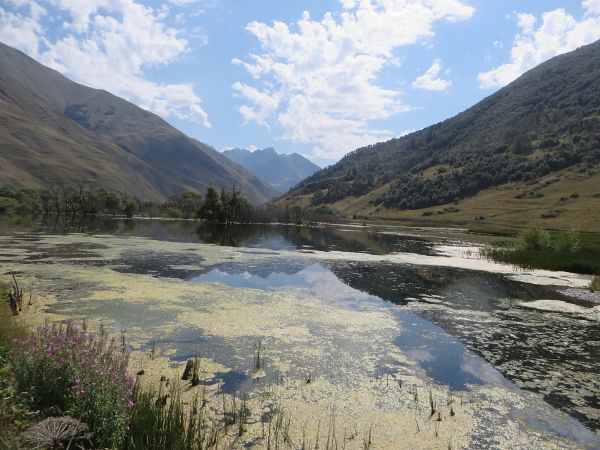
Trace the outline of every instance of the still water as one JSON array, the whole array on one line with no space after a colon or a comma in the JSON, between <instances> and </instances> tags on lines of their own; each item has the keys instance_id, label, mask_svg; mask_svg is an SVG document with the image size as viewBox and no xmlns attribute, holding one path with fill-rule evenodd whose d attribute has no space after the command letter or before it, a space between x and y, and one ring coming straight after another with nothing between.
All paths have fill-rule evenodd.
<instances>
[{"instance_id":1,"label":"still water","mask_svg":"<svg viewBox=\"0 0 600 450\"><path fill-rule=\"evenodd\" d=\"M600 445L597 432L600 427L600 315L597 305L565 296L565 283L504 267L494 270L494 265L476 257L477 246L493 238L452 230L348 226L334 226L315 228L270 225L227 228L191 222L138 220L103 220L64 229L60 224L38 224L26 232L4 231L0 263L5 274L15 260L24 268L32 265L49 267L45 277L57 280L56 290L62 300L48 307L52 313L85 317L102 317L125 329L143 329L150 334L144 346L153 341L160 347L174 349L169 357L174 363L201 354L229 368L251 366L257 341L220 339L209 329L196 327L193 322L182 323L177 308L123 301L117 297L95 302L82 300L78 293L94 288L84 276L70 280L51 271L51 265L62 264L89 269L107 269L119 274L185 281L185 285L224 286L234 292L252 292L258 299L286 298L300 303L319 299L326 302L330 311L381 313L393 318L397 331L387 345L395 346L432 381L459 393L483 385L498 385L510 390L526 390L540 395L547 404L570 415L574 420L560 423L535 412L534 405L524 420L533 427L583 442L591 448ZM274 355L302 376L335 377L352 386L352 372L339 369L345 363L375 379L392 376L402 385L403 363L384 354L367 353L369 334L350 340L341 338L318 320L305 320L306 311L300 309L277 329L287 338L261 337ZM252 390L256 382L245 369L218 370L207 383L218 381L227 393ZM291 344L302 340L286 333L301 326L308 335L327 343L327 352L310 358ZM372 364L354 367L353 358L372 358ZM267 381L276 381L281 373L267 370ZM195 312L201 314L203 306L195 299ZM73 295L60 291L67 284ZM452 258L447 251L460 248Z\"/></svg>"}]
</instances>

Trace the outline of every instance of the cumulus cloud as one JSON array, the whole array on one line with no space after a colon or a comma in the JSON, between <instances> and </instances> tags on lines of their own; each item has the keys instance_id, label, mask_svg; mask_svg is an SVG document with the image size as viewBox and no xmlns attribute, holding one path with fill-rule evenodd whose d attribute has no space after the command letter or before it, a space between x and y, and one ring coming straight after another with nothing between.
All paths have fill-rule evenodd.
<instances>
[{"instance_id":1,"label":"cumulus cloud","mask_svg":"<svg viewBox=\"0 0 600 450\"><path fill-rule=\"evenodd\" d=\"M451 81L445 80L439 77L442 66L442 62L440 59L436 59L425 73L413 81L412 86L414 88L437 91L442 91L447 89L451 85Z\"/></svg>"},{"instance_id":2,"label":"cumulus cloud","mask_svg":"<svg viewBox=\"0 0 600 450\"><path fill-rule=\"evenodd\" d=\"M265 127L278 126L282 131L282 138L296 142L314 144L313 156L334 159L355 148L389 138L393 132L383 129L373 129L370 122L388 118L397 113L411 109L401 100L399 90L382 87L378 82L379 72L388 65L397 65L399 48L431 39L434 34L434 25L441 21L454 22L470 18L475 11L460 0L340 0L343 12L337 17L328 12L321 20L313 20L307 11L292 27L279 21L272 24L253 22L245 27L259 42L262 52L250 55L247 61L237 59L232 62L243 66L255 81L249 84L238 82L233 85L234 92L247 101L238 109L246 121L253 121Z\"/></svg>"},{"instance_id":3,"label":"cumulus cloud","mask_svg":"<svg viewBox=\"0 0 600 450\"><path fill-rule=\"evenodd\" d=\"M25 7L26 14L22 15L15 11L5 10L0 4L0 41L16 47L20 49L34 58L38 56L38 48L41 34L43 29L39 22L46 14L46 10L36 3L32 1L28 6L23 2L19 2L13 0L18 7Z\"/></svg>"},{"instance_id":4,"label":"cumulus cloud","mask_svg":"<svg viewBox=\"0 0 600 450\"><path fill-rule=\"evenodd\" d=\"M481 88L495 88L504 86L517 78L528 70L556 55L573 50L580 46L593 42L600 38L600 0L584 0L582 4L584 11L583 17L579 21L563 9L556 9L545 13L539 18L531 14L521 13L516 15L517 23L521 30L514 39L510 57L510 61L486 72L479 73L478 80Z\"/></svg>"},{"instance_id":5,"label":"cumulus cloud","mask_svg":"<svg viewBox=\"0 0 600 450\"><path fill-rule=\"evenodd\" d=\"M7 0L6 6L0 6L0 39L9 45L17 47L44 64L54 68L75 81L96 88L101 88L165 117L175 117L209 126L208 116L202 106L201 98L195 93L194 86L188 83L163 84L150 81L145 74L148 69L168 65L188 51L188 44L178 31L165 25L168 8L154 8L142 5L133 0L53 0L37 1ZM52 33L47 32L49 9L54 9L65 22L59 27L53 24Z\"/></svg>"}]
</instances>

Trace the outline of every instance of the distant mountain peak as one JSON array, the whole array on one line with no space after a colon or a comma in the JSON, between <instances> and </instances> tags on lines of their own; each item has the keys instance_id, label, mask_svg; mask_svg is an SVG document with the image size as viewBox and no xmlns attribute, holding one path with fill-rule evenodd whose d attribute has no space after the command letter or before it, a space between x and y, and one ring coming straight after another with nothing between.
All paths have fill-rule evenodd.
<instances>
[{"instance_id":1,"label":"distant mountain peak","mask_svg":"<svg viewBox=\"0 0 600 450\"><path fill-rule=\"evenodd\" d=\"M235 162L241 165L274 188L281 192L286 192L291 188L307 177L313 174L321 168L298 153L290 154L279 154L272 146L252 152L250 150L236 149L227 150L222 153Z\"/></svg>"}]
</instances>

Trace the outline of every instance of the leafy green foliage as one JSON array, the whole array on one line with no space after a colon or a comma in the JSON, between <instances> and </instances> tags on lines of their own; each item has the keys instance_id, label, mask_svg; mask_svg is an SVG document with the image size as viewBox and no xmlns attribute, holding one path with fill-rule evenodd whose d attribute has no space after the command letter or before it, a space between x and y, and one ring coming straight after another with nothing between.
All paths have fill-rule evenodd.
<instances>
[{"instance_id":1,"label":"leafy green foliage","mask_svg":"<svg viewBox=\"0 0 600 450\"><path fill-rule=\"evenodd\" d=\"M568 252L572 253L576 252L581 248L581 244L579 236L575 231L570 231L568 232L563 232L555 233L554 237L552 241L552 246L556 251L561 252Z\"/></svg>"},{"instance_id":2,"label":"leafy green foliage","mask_svg":"<svg viewBox=\"0 0 600 450\"><path fill-rule=\"evenodd\" d=\"M219 195L216 189L210 186L207 190L206 195L205 202L199 210L199 217L211 222L219 221L219 218L221 214L221 203Z\"/></svg>"},{"instance_id":3,"label":"leafy green foliage","mask_svg":"<svg viewBox=\"0 0 600 450\"><path fill-rule=\"evenodd\" d=\"M3 444L0 448L13 449L19 448L18 443L18 436L21 431L32 424L32 420L37 416L27 408L27 397L19 392L14 382L10 365L4 351L0 351L0 424L0 443Z\"/></svg>"},{"instance_id":4,"label":"leafy green foliage","mask_svg":"<svg viewBox=\"0 0 600 450\"><path fill-rule=\"evenodd\" d=\"M48 415L65 414L87 424L92 434L92 441L100 448L121 446L124 441L132 403L132 380L127 372L128 356L125 351L118 349L114 339L110 340L105 332L91 333L71 322L65 325L44 326L21 343L11 356L11 362L16 382L20 392L28 392L31 396L31 406Z\"/></svg>"},{"instance_id":5,"label":"leafy green foliage","mask_svg":"<svg viewBox=\"0 0 600 450\"><path fill-rule=\"evenodd\" d=\"M148 217L161 217L191 219L201 219L207 222L225 224L259 222L301 223L308 218L306 210L295 205L282 205L268 204L257 208L236 188L228 190L209 187L204 197L196 191L186 191L172 196L162 203L148 201L143 203L136 198L124 193L114 192L104 188L96 189L84 186L55 186L47 190L35 190L7 187L0 189L0 206L4 198L3 192L10 206L0 211L0 216L19 217L27 211L33 216L40 214L73 218L79 214L92 217L99 215L118 215L130 218L137 214ZM311 218L328 219L317 211Z\"/></svg>"},{"instance_id":6,"label":"leafy green foliage","mask_svg":"<svg viewBox=\"0 0 600 450\"><path fill-rule=\"evenodd\" d=\"M306 179L290 192L289 196L313 194L313 205L335 202L349 196L361 196L386 185L386 191L373 203L396 209L416 209L449 203L474 195L482 189L515 181L533 181L552 172L583 162L595 164L600 162L600 41L571 53L557 57L530 71L514 82L455 117L406 136L353 151L336 164L325 169ZM432 169L431 176L425 172ZM444 170L436 170L440 165Z\"/></svg>"},{"instance_id":7,"label":"leafy green foliage","mask_svg":"<svg viewBox=\"0 0 600 450\"><path fill-rule=\"evenodd\" d=\"M552 248L550 235L548 231L540 229L530 229L519 232L517 241L516 248L523 250L546 250Z\"/></svg>"},{"instance_id":8,"label":"leafy green foliage","mask_svg":"<svg viewBox=\"0 0 600 450\"><path fill-rule=\"evenodd\" d=\"M21 214L34 213L38 213L42 211L41 192L34 189L20 189L9 186L5 186L0 189L0 214L15 213Z\"/></svg>"}]
</instances>

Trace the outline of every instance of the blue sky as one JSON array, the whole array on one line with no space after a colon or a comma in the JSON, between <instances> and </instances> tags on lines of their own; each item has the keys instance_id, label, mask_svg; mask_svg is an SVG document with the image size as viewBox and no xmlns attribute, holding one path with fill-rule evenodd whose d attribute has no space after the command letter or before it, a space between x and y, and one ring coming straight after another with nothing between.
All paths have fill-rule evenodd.
<instances>
[{"instance_id":1,"label":"blue sky","mask_svg":"<svg viewBox=\"0 0 600 450\"><path fill-rule=\"evenodd\" d=\"M0 0L0 40L19 49L81 83L108 90L156 113L181 130L219 150L235 147L260 148L271 146L284 153L299 152L321 165L330 164L355 148L411 132L453 116L509 82L528 69L549 58L600 38L600 0L539 1L486 0L166 0Z\"/></svg>"}]
</instances>

